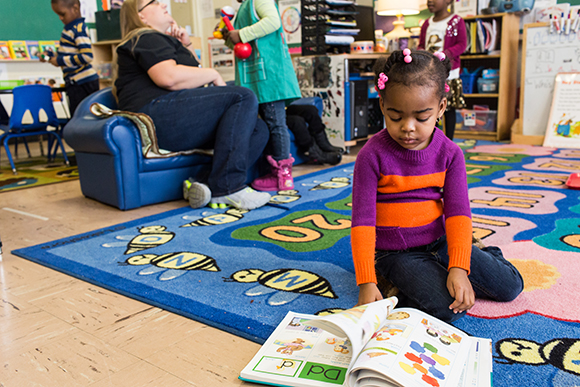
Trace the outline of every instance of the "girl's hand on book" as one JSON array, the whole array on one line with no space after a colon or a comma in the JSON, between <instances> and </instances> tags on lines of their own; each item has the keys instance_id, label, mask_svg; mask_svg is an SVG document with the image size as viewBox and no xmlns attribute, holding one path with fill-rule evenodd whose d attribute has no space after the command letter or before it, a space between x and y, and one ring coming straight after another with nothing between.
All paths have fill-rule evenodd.
<instances>
[{"instance_id":1,"label":"girl's hand on book","mask_svg":"<svg viewBox=\"0 0 580 387\"><path fill-rule=\"evenodd\" d=\"M359 292L358 303L355 305L358 306L378 301L384 299L380 291L375 283L366 283L359 285Z\"/></svg>"},{"instance_id":2,"label":"girl's hand on book","mask_svg":"<svg viewBox=\"0 0 580 387\"><path fill-rule=\"evenodd\" d=\"M447 287L450 294L455 300L449 307L455 313L460 313L469 310L475 304L475 294L468 278L467 271L457 267L452 267L449 271L447 282Z\"/></svg>"}]
</instances>

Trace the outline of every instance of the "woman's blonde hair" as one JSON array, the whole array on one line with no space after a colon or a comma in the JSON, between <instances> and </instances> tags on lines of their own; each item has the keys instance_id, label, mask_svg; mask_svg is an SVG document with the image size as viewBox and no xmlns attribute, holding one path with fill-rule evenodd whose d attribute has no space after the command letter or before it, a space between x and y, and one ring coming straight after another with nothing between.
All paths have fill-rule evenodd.
<instances>
[{"instance_id":1,"label":"woman's blonde hair","mask_svg":"<svg viewBox=\"0 0 580 387\"><path fill-rule=\"evenodd\" d=\"M120 24L122 36L122 40L118 46L120 46L133 39L134 39L131 49L135 47L139 38L143 33L156 32L155 30L143 22L139 16L139 9L142 5L143 0L125 0L121 8L120 15ZM112 77L113 85L112 90L113 94L117 100L117 92L115 84L118 74L117 53L115 49L113 55Z\"/></svg>"}]
</instances>

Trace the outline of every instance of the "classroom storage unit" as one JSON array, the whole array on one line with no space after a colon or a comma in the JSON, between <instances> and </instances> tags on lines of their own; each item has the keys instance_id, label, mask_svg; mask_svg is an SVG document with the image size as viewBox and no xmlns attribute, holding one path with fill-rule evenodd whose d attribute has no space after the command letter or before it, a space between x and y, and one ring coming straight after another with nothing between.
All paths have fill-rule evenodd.
<instances>
[{"instance_id":1,"label":"classroom storage unit","mask_svg":"<svg viewBox=\"0 0 580 387\"><path fill-rule=\"evenodd\" d=\"M489 114L478 112L480 119L486 116L491 119L482 125L475 125L476 129L471 130L472 126L467 126L468 130L458 115L455 136L460 138L488 140L493 141L509 140L511 128L515 118L518 59L519 17L511 13L500 13L491 15L481 15L464 18L468 33L468 49L461 57L461 68L466 69L469 74L478 73L475 75L466 77L462 76L463 81L468 79L469 85L464 85L464 95L468 110L474 110L475 105L489 106ZM481 28L482 22L495 23L497 33L495 37L496 41L494 49L487 52L485 47L479 47L477 31L473 39L471 34L474 27ZM492 81L479 81L480 85L478 89L478 81L484 69L496 69L500 77ZM497 92L490 92L492 87L497 87ZM495 125L491 126L495 120Z\"/></svg>"},{"instance_id":2,"label":"classroom storage unit","mask_svg":"<svg viewBox=\"0 0 580 387\"><path fill-rule=\"evenodd\" d=\"M93 66L99 73L99 80L101 88L112 86L111 69L114 53L121 40L104 40L92 43L93 51Z\"/></svg>"},{"instance_id":3,"label":"classroom storage unit","mask_svg":"<svg viewBox=\"0 0 580 387\"><path fill-rule=\"evenodd\" d=\"M319 96L323 101L323 110L322 119L326 127L326 133L331 143L335 146L348 148L355 145L359 141L365 140L375 133L384 128L384 119L379 104L378 94L374 88L374 75L372 68L376 60L386 54L338 54L334 55L304 56L294 58L294 65L300 88L303 97Z\"/></svg>"},{"instance_id":4,"label":"classroom storage unit","mask_svg":"<svg viewBox=\"0 0 580 387\"><path fill-rule=\"evenodd\" d=\"M301 0L301 18L302 56L315 55L323 55L329 53L337 54L344 53L350 53L350 46L358 32L357 23L355 17L358 13L355 8L355 2L352 0Z\"/></svg>"}]
</instances>

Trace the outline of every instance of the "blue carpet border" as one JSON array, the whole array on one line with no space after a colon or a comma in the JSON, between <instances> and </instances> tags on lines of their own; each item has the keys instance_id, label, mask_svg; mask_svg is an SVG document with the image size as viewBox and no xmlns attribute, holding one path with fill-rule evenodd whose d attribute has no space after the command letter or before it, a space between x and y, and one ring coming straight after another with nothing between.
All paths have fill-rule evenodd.
<instances>
[{"instance_id":1,"label":"blue carpet border","mask_svg":"<svg viewBox=\"0 0 580 387\"><path fill-rule=\"evenodd\" d=\"M164 292L146 285L113 275L82 264L77 262L72 262L64 258L49 253L47 249L63 246L83 240L133 227L160 219L185 213L192 210L187 206L180 208L145 217L76 235L40 244L10 251L15 255L92 284L109 290L122 295L194 320L260 344L264 343L265 339L236 329L185 311L178 307L183 303L194 303L206 309L209 315L223 312L206 304L202 304L169 292ZM351 162L300 176L294 179L297 182L331 172L353 166L355 162ZM241 316L236 316L242 324L250 327L256 324L255 320L245 319ZM154 301L155 297L168 301L164 303ZM151 298L143 296L143 294L152 296Z\"/></svg>"}]
</instances>

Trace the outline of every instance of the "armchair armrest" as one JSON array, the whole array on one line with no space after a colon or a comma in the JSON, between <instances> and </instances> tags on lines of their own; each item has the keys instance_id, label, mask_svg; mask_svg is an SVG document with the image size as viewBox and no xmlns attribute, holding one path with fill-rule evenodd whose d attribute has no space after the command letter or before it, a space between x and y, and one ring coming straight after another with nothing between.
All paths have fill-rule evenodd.
<instances>
[{"instance_id":1,"label":"armchair armrest","mask_svg":"<svg viewBox=\"0 0 580 387\"><path fill-rule=\"evenodd\" d=\"M319 115L322 115L323 111L323 102L321 98L317 96L313 96L315 97L306 97L300 98L292 102L291 105L312 105L316 107L318 109Z\"/></svg>"},{"instance_id":2,"label":"armchair armrest","mask_svg":"<svg viewBox=\"0 0 580 387\"><path fill-rule=\"evenodd\" d=\"M123 138L132 138L130 142L140 153L141 142L138 131L134 124L129 120L123 117L115 116L105 119L85 115L84 117L75 117L68 123L63 131L64 137L67 142L76 152L93 153L101 153L114 155L118 154L118 148L130 145L116 143L113 136L113 132L123 132ZM115 137L120 134L116 133Z\"/></svg>"}]
</instances>

